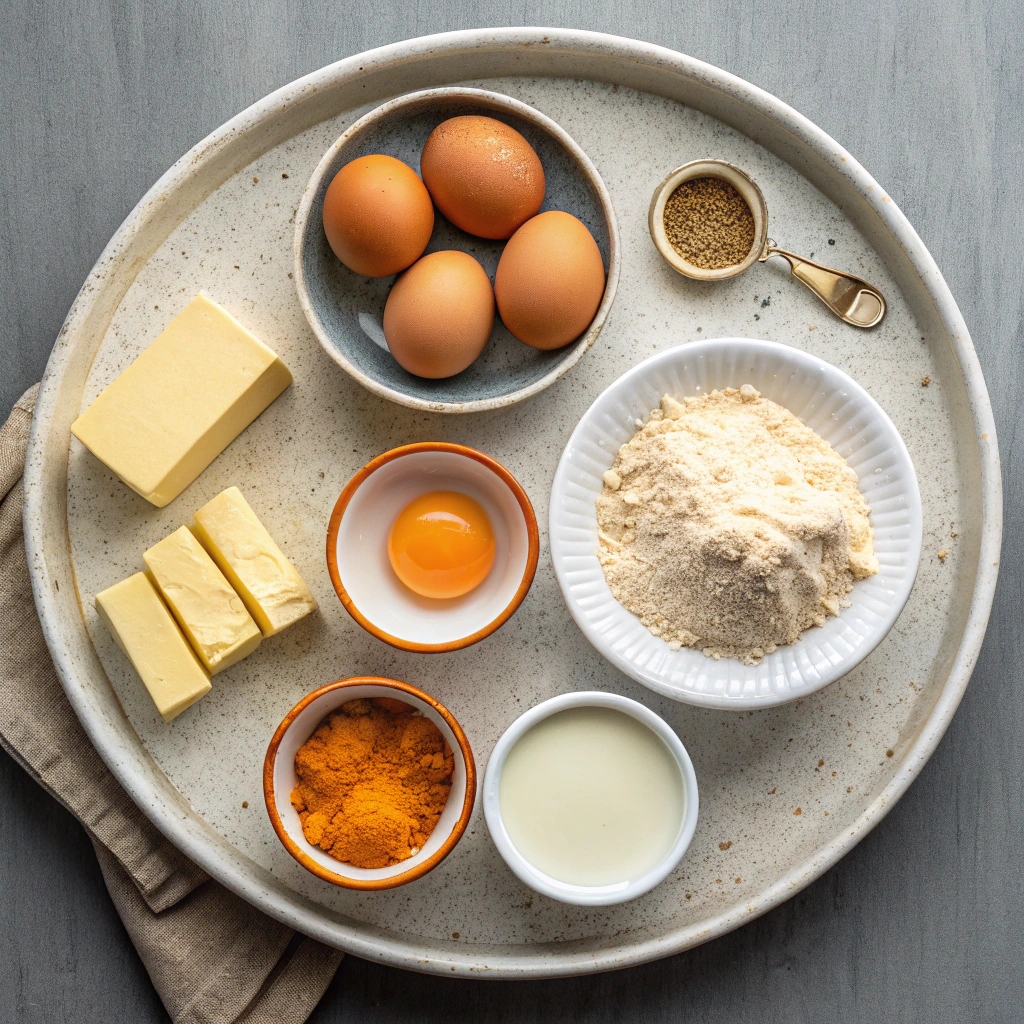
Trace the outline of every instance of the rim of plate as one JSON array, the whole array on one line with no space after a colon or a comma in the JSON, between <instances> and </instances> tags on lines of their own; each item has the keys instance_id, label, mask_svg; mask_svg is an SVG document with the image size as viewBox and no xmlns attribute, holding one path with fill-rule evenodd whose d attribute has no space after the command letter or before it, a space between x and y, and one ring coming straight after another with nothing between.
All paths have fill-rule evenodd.
<instances>
[{"instance_id":1,"label":"rim of plate","mask_svg":"<svg viewBox=\"0 0 1024 1024\"><path fill-rule=\"evenodd\" d=\"M606 322L616 295L621 265L621 250L617 218L607 187L595 165L583 149L558 123L529 104L501 93L470 87L445 86L414 91L389 100L366 113L346 129L323 154L305 188L296 216L292 248L294 285L300 305L312 331L326 354L342 369L371 392L403 406L439 413L460 414L492 410L516 404L544 390L575 366L595 343ZM605 286L598 309L580 337L565 347L564 357L544 376L520 389L494 398L480 398L457 402L431 400L411 395L375 380L353 363L333 341L310 295L306 280L303 246L310 214L322 179L339 151L367 128L404 107L424 106L433 101L461 99L480 103L496 112L509 111L546 132L563 147L584 174L597 196L608 233L609 252Z\"/></svg>"},{"instance_id":2,"label":"rim of plate","mask_svg":"<svg viewBox=\"0 0 1024 1024\"><path fill-rule=\"evenodd\" d=\"M776 706L816 692L858 666L888 634L909 598L919 566L922 542L921 500L913 462L895 425L870 393L839 368L797 348L758 339L717 338L675 346L646 359L618 378L594 401L575 428L559 462L552 486L549 516L551 556L559 586L572 617L595 649L624 673L658 693L680 702L720 709L743 710ZM665 392L684 397L675 382L682 374L698 372L705 362L711 375L778 372L780 392L799 372L802 407L789 410L803 421L805 409L821 419L828 410L838 432L853 419L857 424L855 453L870 449L872 463L886 456L889 473L897 479L895 491L875 501L871 514L881 569L877 575L854 583L850 605L822 626L805 629L794 644L781 646L751 667L734 658L712 659L693 647L671 652L666 642L654 636L612 595L597 556L597 528L592 505L602 490L601 474L612 465L618 448L635 433L634 419L644 419ZM735 360L758 360L758 369L727 368ZM759 382L737 377L729 386ZM778 391L764 396L786 405ZM707 380L707 388L728 386ZM863 471L860 488L867 498Z\"/></svg>"},{"instance_id":3,"label":"rim of plate","mask_svg":"<svg viewBox=\"0 0 1024 1024\"><path fill-rule=\"evenodd\" d=\"M964 694L981 648L997 582L1002 532L1002 487L995 421L979 361L965 321L935 261L902 211L860 162L825 131L782 100L730 72L663 46L604 33L553 27L468 29L407 40L353 55L285 85L229 119L180 158L152 186L112 236L70 308L46 368L35 409L24 474L24 534L33 595L54 665L70 703L101 757L135 803L172 843L230 890L289 926L360 956L411 969L464 978L542 978L622 968L680 952L724 934L780 905L822 875L879 823L918 776L944 734ZM982 525L963 634L949 655L941 690L892 776L855 819L760 892L707 917L621 948L569 950L557 957L516 952L483 964L474 949L424 947L403 937L379 938L328 912L253 863L190 811L127 724L109 687L95 684L104 675L82 622L66 534L67 451L71 414L63 387L66 373L81 376L137 268L178 222L167 220L168 198L204 175L210 191L250 161L249 136L279 130L273 124L300 104L316 101L331 86L377 72L437 61L448 76L454 62L478 53L497 54L515 61L532 52L567 56L567 66L537 76L562 77L585 61L594 79L615 82L636 67L661 76L664 89L682 80L723 105L723 121L740 109L751 113L819 161L818 174L831 174L844 190L856 194L906 257L946 334L965 386L977 447Z\"/></svg>"}]
</instances>

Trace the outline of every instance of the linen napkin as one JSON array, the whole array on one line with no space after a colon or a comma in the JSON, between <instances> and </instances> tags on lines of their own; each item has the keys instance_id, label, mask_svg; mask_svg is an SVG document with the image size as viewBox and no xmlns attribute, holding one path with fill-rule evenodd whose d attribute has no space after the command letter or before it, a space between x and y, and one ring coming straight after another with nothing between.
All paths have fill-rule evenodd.
<instances>
[{"instance_id":1,"label":"linen napkin","mask_svg":"<svg viewBox=\"0 0 1024 1024\"><path fill-rule=\"evenodd\" d=\"M344 954L276 922L218 884L168 842L133 803L100 759L66 698L48 652L32 598L22 531L23 471L37 385L19 399L0 434L0 745L48 792L80 821L91 837L109 894L174 1024L301 1024L306 1021L336 972Z\"/></svg>"}]
</instances>

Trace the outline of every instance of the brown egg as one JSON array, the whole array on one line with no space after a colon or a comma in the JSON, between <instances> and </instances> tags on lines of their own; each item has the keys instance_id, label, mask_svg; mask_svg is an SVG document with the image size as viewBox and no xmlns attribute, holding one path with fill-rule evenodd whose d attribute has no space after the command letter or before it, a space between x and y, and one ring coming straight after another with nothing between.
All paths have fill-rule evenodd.
<instances>
[{"instance_id":1,"label":"brown egg","mask_svg":"<svg viewBox=\"0 0 1024 1024\"><path fill-rule=\"evenodd\" d=\"M536 153L522 134L500 121L486 116L469 115L451 118L438 125L428 137L421 156L421 170L424 182L439 210L456 226L474 235L492 239L507 239L542 207L545 189L544 170Z\"/></svg>"},{"instance_id":2,"label":"brown egg","mask_svg":"<svg viewBox=\"0 0 1024 1024\"><path fill-rule=\"evenodd\" d=\"M429 193L413 169L401 161L387 155L369 155L352 160L338 171L324 195L323 224L331 248L340 261L355 273L370 277L386 277L400 272L416 261L426 248L433 228L434 214Z\"/></svg>"},{"instance_id":3,"label":"brown egg","mask_svg":"<svg viewBox=\"0 0 1024 1024\"><path fill-rule=\"evenodd\" d=\"M433 379L448 377L464 370L480 355L490 336L494 320L494 294L489 278L479 262L465 252L449 250L431 253L421 259L395 281L384 308L383 325L386 340L393 357L410 373Z\"/></svg>"},{"instance_id":4,"label":"brown egg","mask_svg":"<svg viewBox=\"0 0 1024 1024\"><path fill-rule=\"evenodd\" d=\"M605 270L598 246L586 226L570 214L560 211L548 211L528 220L511 238L503 251L496 273L494 289L499 313L504 324L515 337L534 348L548 350L564 346L582 334L593 318L600 304L605 289Z\"/></svg>"}]
</instances>

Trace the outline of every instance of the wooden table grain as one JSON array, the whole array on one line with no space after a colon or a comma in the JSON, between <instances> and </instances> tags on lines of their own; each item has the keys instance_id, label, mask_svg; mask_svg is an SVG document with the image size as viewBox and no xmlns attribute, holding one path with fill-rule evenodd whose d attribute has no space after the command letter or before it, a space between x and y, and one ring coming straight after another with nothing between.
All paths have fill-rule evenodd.
<instances>
[{"instance_id":1,"label":"wooden table grain","mask_svg":"<svg viewBox=\"0 0 1024 1024\"><path fill-rule=\"evenodd\" d=\"M935 756L900 804L849 856L796 898L741 930L691 952L629 971L577 979L516 984L457 981L408 974L348 957L313 1019L316 1024L443 1021L704 1022L1018 1022L1024 1019L1024 698L1020 693L1022 569L1021 518L1024 500L1017 432L1024 424L1018 389L1024 382L1024 188L1024 21L1018 0L905 0L900 4L799 0L655 0L629 5L616 0L425 0L357 5L308 0L184 0L168 5L115 0L21 0L0 8L0 415L40 374L66 311L110 235L156 178L187 149L237 111L301 74L366 48L431 32L470 27L531 24L596 29L673 47L738 74L794 105L853 152L906 212L947 277L978 347L1000 430L1006 499L1006 528L1001 579L986 644L965 699ZM0 754L0 1022L148 1022L167 1018L106 895L88 840L78 825Z\"/></svg>"}]
</instances>

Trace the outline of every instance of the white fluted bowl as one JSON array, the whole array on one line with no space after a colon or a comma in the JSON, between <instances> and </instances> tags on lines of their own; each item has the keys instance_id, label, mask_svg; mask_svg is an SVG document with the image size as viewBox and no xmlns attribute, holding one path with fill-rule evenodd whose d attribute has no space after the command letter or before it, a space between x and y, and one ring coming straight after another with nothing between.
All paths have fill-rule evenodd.
<instances>
[{"instance_id":1,"label":"white fluted bowl","mask_svg":"<svg viewBox=\"0 0 1024 1024\"><path fill-rule=\"evenodd\" d=\"M577 425L561 458L553 484L550 506L550 544L555 573L572 616L596 650L629 676L672 699L698 705L739 710L776 705L808 695L847 673L871 653L892 627L909 597L919 566L922 537L921 501L915 473L908 451L890 418L864 389L839 369L803 351L763 340L725 338L688 344L664 351L637 365L602 393ZM671 650L612 596L597 557L596 501L619 447L635 434L637 418L644 421L666 393L678 398L748 383L801 419L841 453L859 476L860 488L870 506L879 573L854 584L850 606L821 626L807 629L795 644L780 647L754 667L730 658L715 660L694 649Z\"/></svg>"}]
</instances>

